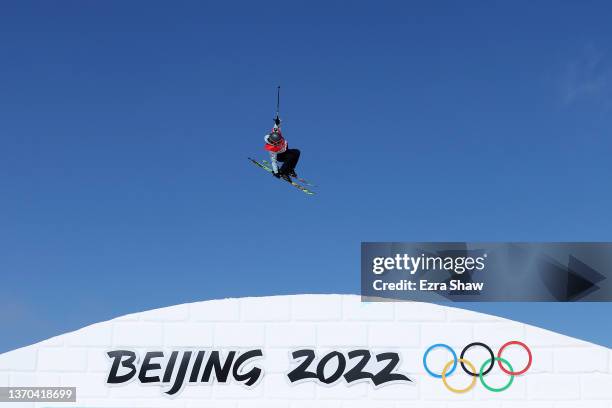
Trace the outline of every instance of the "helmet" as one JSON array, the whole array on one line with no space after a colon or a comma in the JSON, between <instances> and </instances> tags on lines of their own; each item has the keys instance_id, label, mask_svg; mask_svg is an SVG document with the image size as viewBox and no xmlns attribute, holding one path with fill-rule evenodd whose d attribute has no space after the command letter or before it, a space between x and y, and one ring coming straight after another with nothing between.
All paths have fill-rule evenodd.
<instances>
[{"instance_id":1,"label":"helmet","mask_svg":"<svg viewBox=\"0 0 612 408\"><path fill-rule=\"evenodd\" d=\"M280 133L276 131L274 131L264 137L267 144L273 145L275 146L280 144L281 143L283 138L282 137Z\"/></svg>"}]
</instances>

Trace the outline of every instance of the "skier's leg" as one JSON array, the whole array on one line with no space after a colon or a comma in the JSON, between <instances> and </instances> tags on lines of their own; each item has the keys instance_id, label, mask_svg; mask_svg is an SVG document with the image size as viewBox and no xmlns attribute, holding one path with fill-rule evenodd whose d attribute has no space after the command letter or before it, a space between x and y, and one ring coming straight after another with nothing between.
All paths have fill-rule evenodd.
<instances>
[{"instance_id":1,"label":"skier's leg","mask_svg":"<svg viewBox=\"0 0 612 408\"><path fill-rule=\"evenodd\" d=\"M288 149L282 153L277 155L277 160L283 163L283 164L279 170L280 174L289 175L293 177L298 177L295 173L295 168L299 160L300 155L300 151L297 149Z\"/></svg>"},{"instance_id":2,"label":"skier's leg","mask_svg":"<svg viewBox=\"0 0 612 408\"><path fill-rule=\"evenodd\" d=\"M298 176L295 170L295 168L297 165L299 161L300 155L300 151L297 149L292 149L293 153L292 156L291 165L290 176L297 178Z\"/></svg>"},{"instance_id":3,"label":"skier's leg","mask_svg":"<svg viewBox=\"0 0 612 408\"><path fill-rule=\"evenodd\" d=\"M288 155L285 162L287 166L286 170L292 173L294 172L300 157L300 151L297 149L289 149L284 153Z\"/></svg>"},{"instance_id":4,"label":"skier's leg","mask_svg":"<svg viewBox=\"0 0 612 408\"><path fill-rule=\"evenodd\" d=\"M288 174L289 165L290 157L289 150L286 151L277 155L277 159L278 161L283 163L279 170L280 175L281 174Z\"/></svg>"},{"instance_id":5,"label":"skier's leg","mask_svg":"<svg viewBox=\"0 0 612 408\"><path fill-rule=\"evenodd\" d=\"M298 164L301 153L299 149L291 149L296 153L294 153L295 157L292 166L293 171L297 165Z\"/></svg>"}]
</instances>

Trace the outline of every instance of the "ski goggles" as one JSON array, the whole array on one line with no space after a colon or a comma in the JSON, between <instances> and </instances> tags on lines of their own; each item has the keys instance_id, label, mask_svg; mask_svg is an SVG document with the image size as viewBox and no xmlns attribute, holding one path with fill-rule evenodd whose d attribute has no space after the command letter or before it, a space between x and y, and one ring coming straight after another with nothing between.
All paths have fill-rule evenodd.
<instances>
[{"instance_id":1,"label":"ski goggles","mask_svg":"<svg viewBox=\"0 0 612 408\"><path fill-rule=\"evenodd\" d=\"M515 376L521 375L528 371L531 366L533 358L531 350L526 344L519 341L510 341L501 346L496 357L489 345L479 342L473 342L464 347L458 359L455 352L449 345L440 343L432 345L426 350L423 356L423 364L426 371L429 375L435 378L441 378L444 385L449 391L460 394L470 391L476 384L477 377L484 387L491 392L501 392L507 389L512 385ZM514 371L512 364L501 356L503 352L508 346L516 345L524 348L528 355L528 361L525 367L518 371ZM448 350L452 355L453 359L447 362L444 366L440 375L431 371L427 364L427 359L430 352L438 348L442 348ZM503 372L511 377L504 386L497 388L492 387L485 382L484 377L493 370L496 361ZM455 372L457 365L461 365L463 371L473 378L467 387L460 389L453 387L448 383L447 378ZM472 347L482 347L489 353L490 357L481 365L478 371L475 365L464 357L466 353Z\"/></svg>"}]
</instances>

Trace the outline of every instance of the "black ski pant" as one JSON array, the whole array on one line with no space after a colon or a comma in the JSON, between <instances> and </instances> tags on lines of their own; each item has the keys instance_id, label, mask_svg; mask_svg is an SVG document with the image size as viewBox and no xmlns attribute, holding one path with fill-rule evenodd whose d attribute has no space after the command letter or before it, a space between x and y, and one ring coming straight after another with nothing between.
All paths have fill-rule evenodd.
<instances>
[{"instance_id":1,"label":"black ski pant","mask_svg":"<svg viewBox=\"0 0 612 408\"><path fill-rule=\"evenodd\" d=\"M288 174L293 171L298 163L300 155L300 150L296 149L287 149L286 151L277 155L277 160L283 163L279 171L282 174Z\"/></svg>"}]
</instances>

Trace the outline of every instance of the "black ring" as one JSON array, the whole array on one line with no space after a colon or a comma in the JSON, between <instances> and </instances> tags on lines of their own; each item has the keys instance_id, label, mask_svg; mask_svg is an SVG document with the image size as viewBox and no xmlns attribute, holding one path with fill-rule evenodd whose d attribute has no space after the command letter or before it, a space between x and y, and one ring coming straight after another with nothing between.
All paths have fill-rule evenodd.
<instances>
[{"instance_id":1,"label":"black ring","mask_svg":"<svg viewBox=\"0 0 612 408\"><path fill-rule=\"evenodd\" d=\"M480 342L474 342L467 345L462 351L460 355L460 360L463 359L465 354L468 349L474 346L481 346L485 348L489 353L491 357L490 361L491 361L490 365L487 370L482 373L483 376L486 375L493 369L495 360L495 356L491 348L485 344ZM462 361L461 366L464 371L469 375L474 377L478 377L480 373L473 373L469 371L466 367Z\"/></svg>"}]
</instances>

